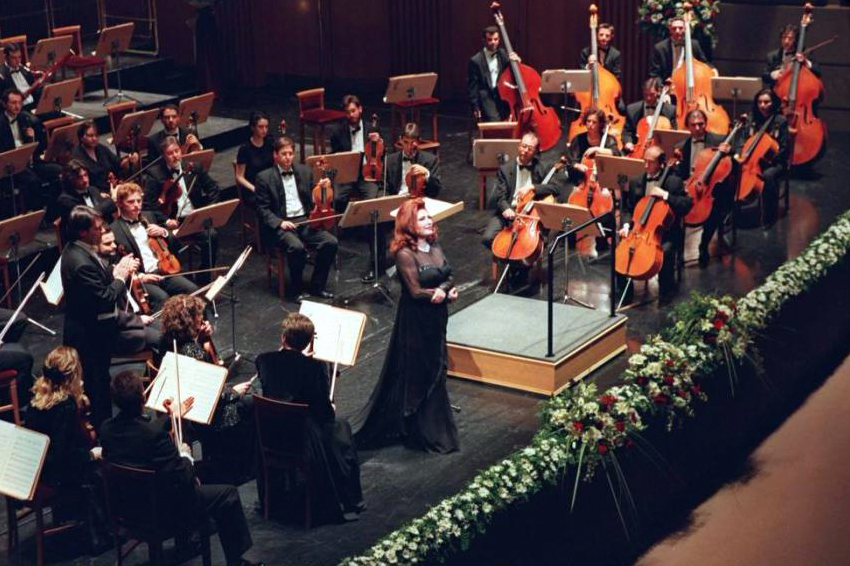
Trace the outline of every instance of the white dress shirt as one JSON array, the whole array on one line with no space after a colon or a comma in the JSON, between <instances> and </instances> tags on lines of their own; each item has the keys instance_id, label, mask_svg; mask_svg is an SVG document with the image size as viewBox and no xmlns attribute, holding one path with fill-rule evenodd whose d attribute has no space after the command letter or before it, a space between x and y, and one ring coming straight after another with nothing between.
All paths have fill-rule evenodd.
<instances>
[{"instance_id":1,"label":"white dress shirt","mask_svg":"<svg viewBox=\"0 0 850 566\"><path fill-rule=\"evenodd\" d=\"M9 123L13 138L16 149L17 148L24 144L23 143L20 128L20 122L18 121L20 118L20 114L15 118L11 117L7 112L6 116Z\"/></svg>"},{"instance_id":2,"label":"white dress shirt","mask_svg":"<svg viewBox=\"0 0 850 566\"><path fill-rule=\"evenodd\" d=\"M14 72L10 67L9 73L15 85L19 92L23 93L30 89L31 85L27 82L25 77L22 72ZM32 95L28 95L26 99L22 101L24 105L30 104L34 101Z\"/></svg>"},{"instance_id":3,"label":"white dress shirt","mask_svg":"<svg viewBox=\"0 0 850 566\"><path fill-rule=\"evenodd\" d=\"M495 89L496 88L499 75L499 62L497 54L497 51L491 52L485 48L484 52L488 65L490 75L491 83L491 87Z\"/></svg>"},{"instance_id":4,"label":"white dress shirt","mask_svg":"<svg viewBox=\"0 0 850 566\"><path fill-rule=\"evenodd\" d=\"M178 218L184 218L194 211L194 207L189 196L187 186L183 174L182 165L178 165L178 174L182 174L178 183L182 189L181 194L176 203L176 209L178 212Z\"/></svg>"},{"instance_id":5,"label":"white dress shirt","mask_svg":"<svg viewBox=\"0 0 850 566\"><path fill-rule=\"evenodd\" d=\"M522 168L518 159L516 165L516 182L511 203L511 207L515 207L517 204L519 190L528 186L532 185L532 179L531 170Z\"/></svg>"},{"instance_id":6,"label":"white dress shirt","mask_svg":"<svg viewBox=\"0 0 850 566\"><path fill-rule=\"evenodd\" d=\"M293 174L283 176L283 169L279 166L276 167L280 175L284 189L286 208L286 214L288 218L306 215L302 202L299 197L295 178Z\"/></svg>"},{"instance_id":7,"label":"white dress shirt","mask_svg":"<svg viewBox=\"0 0 850 566\"><path fill-rule=\"evenodd\" d=\"M127 223L131 234L136 242L137 246L140 250L142 265L145 273L152 273L156 271L158 267L158 261L151 250L148 242L149 238L146 228L139 222L132 222L124 217L124 219Z\"/></svg>"}]
</instances>

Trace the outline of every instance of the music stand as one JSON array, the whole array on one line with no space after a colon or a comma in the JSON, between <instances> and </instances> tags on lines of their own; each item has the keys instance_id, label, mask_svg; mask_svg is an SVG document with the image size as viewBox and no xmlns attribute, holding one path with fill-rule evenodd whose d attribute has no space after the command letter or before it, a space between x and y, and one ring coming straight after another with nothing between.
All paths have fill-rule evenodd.
<instances>
[{"instance_id":1,"label":"music stand","mask_svg":"<svg viewBox=\"0 0 850 566\"><path fill-rule=\"evenodd\" d=\"M658 128L654 130L654 139L657 145L661 146L665 154L671 157L676 146L690 137L690 130L673 130Z\"/></svg>"},{"instance_id":2,"label":"music stand","mask_svg":"<svg viewBox=\"0 0 850 566\"><path fill-rule=\"evenodd\" d=\"M10 182L12 199L13 216L17 216L17 209L16 190L14 182L14 175L18 174L28 167L34 152L38 146L38 142L34 142L20 146L15 149L0 153L0 179L8 177Z\"/></svg>"},{"instance_id":3,"label":"music stand","mask_svg":"<svg viewBox=\"0 0 850 566\"><path fill-rule=\"evenodd\" d=\"M588 208L567 204L535 202L534 209L539 213L541 225L555 233L569 231L571 227L585 224L593 218ZM565 287L564 302L570 301L590 309L595 309L592 305L571 296L569 286L569 249L565 243ZM577 234L576 239L583 237L596 237L601 231L597 222L586 227ZM550 273L553 268L550 255Z\"/></svg>"},{"instance_id":4,"label":"music stand","mask_svg":"<svg viewBox=\"0 0 850 566\"><path fill-rule=\"evenodd\" d=\"M386 91L383 99L384 103L391 104L403 103L418 100L427 99L432 97L438 76L436 72L427 73L404 75L389 77Z\"/></svg>"},{"instance_id":5,"label":"music stand","mask_svg":"<svg viewBox=\"0 0 850 566\"><path fill-rule=\"evenodd\" d=\"M473 141L473 166L478 169L479 181L479 210L483 210L486 205L487 195L487 185L488 177L499 169L502 163L515 158L518 153L519 139L478 139Z\"/></svg>"},{"instance_id":6,"label":"music stand","mask_svg":"<svg viewBox=\"0 0 850 566\"><path fill-rule=\"evenodd\" d=\"M479 139L519 139L518 132L519 134L518 122L514 121L504 121L500 122L479 122L477 125L479 133Z\"/></svg>"},{"instance_id":7,"label":"music stand","mask_svg":"<svg viewBox=\"0 0 850 566\"><path fill-rule=\"evenodd\" d=\"M215 155L215 149L207 149L188 153L182 156L182 162L190 162L197 166L201 167L206 172L208 173Z\"/></svg>"},{"instance_id":8,"label":"music stand","mask_svg":"<svg viewBox=\"0 0 850 566\"><path fill-rule=\"evenodd\" d=\"M406 195L390 195L361 201L349 202L347 207L339 223L340 228L347 228L372 224L373 240L373 255L375 280L372 286L345 299L343 303L348 304L356 297L371 290L378 290L392 305L394 302L387 287L381 281L378 263L378 224L382 222L393 221L392 212L410 197Z\"/></svg>"},{"instance_id":9,"label":"music stand","mask_svg":"<svg viewBox=\"0 0 850 566\"><path fill-rule=\"evenodd\" d=\"M19 252L20 247L27 244L33 240L38 231L39 226L46 212L44 209L0 221L0 254L15 264L16 276L20 279ZM21 300L21 287L19 284L16 291L18 304Z\"/></svg>"},{"instance_id":10,"label":"music stand","mask_svg":"<svg viewBox=\"0 0 850 566\"><path fill-rule=\"evenodd\" d=\"M208 120L211 111L215 96L215 92L209 92L203 94L187 98L180 101L178 109L178 113L179 125L187 130L192 131L191 125L194 123L194 133L198 138L197 127Z\"/></svg>"},{"instance_id":11,"label":"music stand","mask_svg":"<svg viewBox=\"0 0 850 566\"><path fill-rule=\"evenodd\" d=\"M77 77L70 79L46 85L45 86L35 111L36 116L51 113L61 113L63 109L71 106L74 102L75 96L80 86L81 78ZM83 118L79 116L68 114L76 118Z\"/></svg>"},{"instance_id":12,"label":"music stand","mask_svg":"<svg viewBox=\"0 0 850 566\"><path fill-rule=\"evenodd\" d=\"M319 168L319 162L324 160L327 170L333 174L333 181L335 184L340 183L352 183L358 180L362 160L362 156L361 152L352 151L330 154L310 156L306 158L306 165L311 167L314 181L322 178L322 174Z\"/></svg>"},{"instance_id":13,"label":"music stand","mask_svg":"<svg viewBox=\"0 0 850 566\"><path fill-rule=\"evenodd\" d=\"M611 188L616 186L623 190L627 187L629 180L643 174L645 170L645 163L643 159L639 159L596 154L595 159L597 174L597 180L601 187Z\"/></svg>"},{"instance_id":14,"label":"music stand","mask_svg":"<svg viewBox=\"0 0 850 566\"><path fill-rule=\"evenodd\" d=\"M590 91L591 87L591 71L581 69L575 70L558 69L554 70L544 70L541 79L540 93L561 94L563 98L564 122L565 124L569 123L568 116L569 109L568 100L569 93L586 92Z\"/></svg>"},{"instance_id":15,"label":"music stand","mask_svg":"<svg viewBox=\"0 0 850 566\"><path fill-rule=\"evenodd\" d=\"M762 82L760 78L753 77L729 76L719 76L711 78L711 85L713 98L724 100L732 100L733 104L732 116L737 119L737 106L738 100L751 101L762 87Z\"/></svg>"},{"instance_id":16,"label":"music stand","mask_svg":"<svg viewBox=\"0 0 850 566\"><path fill-rule=\"evenodd\" d=\"M38 70L47 69L67 54L71 49L73 41L73 36L69 35L64 35L55 37L40 39L37 43L30 58L30 68Z\"/></svg>"},{"instance_id":17,"label":"music stand","mask_svg":"<svg viewBox=\"0 0 850 566\"><path fill-rule=\"evenodd\" d=\"M67 163L71 154L79 144L79 139L77 135L77 131L80 126L79 121L74 123L56 128L51 132L45 156L45 162Z\"/></svg>"},{"instance_id":18,"label":"music stand","mask_svg":"<svg viewBox=\"0 0 850 566\"><path fill-rule=\"evenodd\" d=\"M159 113L159 108L155 108L147 110L134 112L123 115L121 120L114 134L112 142L116 149L116 152L120 152L120 147L124 140L132 139L137 140L147 137ZM137 144L134 144L134 150Z\"/></svg>"},{"instance_id":19,"label":"music stand","mask_svg":"<svg viewBox=\"0 0 850 566\"><path fill-rule=\"evenodd\" d=\"M114 26L103 28L100 33L94 56L100 59L105 59L108 57L114 58L118 86L118 90L117 94L107 98L102 105L107 106L115 102L119 102L125 99L132 100L138 103L140 101L124 93L122 88L120 62L120 53L128 49L131 41L134 29L134 23L130 22Z\"/></svg>"},{"instance_id":20,"label":"music stand","mask_svg":"<svg viewBox=\"0 0 850 566\"><path fill-rule=\"evenodd\" d=\"M213 204L196 209L186 216L181 224L173 233L175 237L179 239L187 237L203 231L206 235L208 244L209 261L210 268L213 266L212 249L212 229L219 228L227 223L230 217L239 204L239 199L233 199Z\"/></svg>"}]
</instances>

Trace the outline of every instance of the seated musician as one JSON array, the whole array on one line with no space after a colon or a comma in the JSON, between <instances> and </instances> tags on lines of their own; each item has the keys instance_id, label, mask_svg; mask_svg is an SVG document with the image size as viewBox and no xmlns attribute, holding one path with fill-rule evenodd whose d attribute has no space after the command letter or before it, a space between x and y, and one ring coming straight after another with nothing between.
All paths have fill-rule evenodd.
<instances>
[{"instance_id":1,"label":"seated musician","mask_svg":"<svg viewBox=\"0 0 850 566\"><path fill-rule=\"evenodd\" d=\"M652 118L659 100L661 89L661 82L653 76L645 81L643 87L643 100L629 104L626 108L626 122L621 135L624 151L629 154L633 151L638 141L637 132L641 120ZM676 108L668 102L663 102L659 119L662 115L671 123L671 129L677 129L676 114Z\"/></svg>"},{"instance_id":2,"label":"seated musician","mask_svg":"<svg viewBox=\"0 0 850 566\"><path fill-rule=\"evenodd\" d=\"M609 71L619 80L621 79L621 53L611 45L614 33L614 26L609 23L600 23L597 28L597 43L599 64L604 68ZM591 53L591 46L586 46L581 51L579 64L580 68L589 69L593 62L597 60L597 55Z\"/></svg>"},{"instance_id":3,"label":"seated musician","mask_svg":"<svg viewBox=\"0 0 850 566\"><path fill-rule=\"evenodd\" d=\"M159 118L163 126L163 129L153 134L148 136L147 141L148 154L147 155L148 163L154 160L162 155L162 145L169 136L175 138L179 146L187 148L185 152L202 150L203 146L196 135L179 125L179 113L177 104L170 103L161 107L159 114Z\"/></svg>"},{"instance_id":4,"label":"seated musician","mask_svg":"<svg viewBox=\"0 0 850 566\"><path fill-rule=\"evenodd\" d=\"M678 176L687 181L691 177L697 156L704 149L716 147L723 155L729 155L732 151L730 144L724 142L724 136L706 131L707 118L705 113L698 108L689 112L685 118L685 125L691 134L690 138L678 144L677 148L681 150L682 156L679 166ZM701 269L707 267L710 259L708 251L708 246L723 219L731 210L734 199L734 188L731 182L735 175L730 175L726 180L715 187L713 193L714 201L711 214L703 224L703 229L699 246L699 257L698 262Z\"/></svg>"},{"instance_id":5,"label":"seated musician","mask_svg":"<svg viewBox=\"0 0 850 566\"><path fill-rule=\"evenodd\" d=\"M366 126L362 117L362 106L358 97L354 95L346 95L343 99L343 110L347 116L347 122L337 124L329 130L329 135L332 153L348 152L353 151L363 152L367 142L380 140L380 132ZM344 212L352 195L356 194L362 199L368 199L375 198L378 193L378 183L364 180L361 169L358 175L358 180L353 183L336 184L334 196L334 207L338 213Z\"/></svg>"},{"instance_id":6,"label":"seated musician","mask_svg":"<svg viewBox=\"0 0 850 566\"><path fill-rule=\"evenodd\" d=\"M72 154L72 158L81 161L88 171L91 184L102 192L109 194L111 189L131 166L138 167L139 163L139 156L137 152L120 159L106 145L99 142L98 131L94 122L89 120L82 123L77 130L79 144Z\"/></svg>"},{"instance_id":7,"label":"seated musician","mask_svg":"<svg viewBox=\"0 0 850 566\"><path fill-rule=\"evenodd\" d=\"M63 189L56 201L58 215L64 222L71 210L77 205L86 205L96 210L103 217L106 222L112 222L114 213L118 211L115 204L111 198L108 189L104 192L97 187L91 185L88 169L82 161L73 158L65 167L63 171Z\"/></svg>"},{"instance_id":8,"label":"seated musician","mask_svg":"<svg viewBox=\"0 0 850 566\"><path fill-rule=\"evenodd\" d=\"M600 148L607 123L607 116L603 110L590 107L581 114L581 123L586 127L586 131L576 135L569 143L568 153L575 163L574 167L580 172L584 173L588 168L579 162L585 158L592 158ZM612 135L608 135L605 141L604 153L617 156L621 155L617 145L617 139Z\"/></svg>"},{"instance_id":9,"label":"seated musician","mask_svg":"<svg viewBox=\"0 0 850 566\"><path fill-rule=\"evenodd\" d=\"M317 255L309 292L320 298L334 298L325 287L338 247L336 238L326 230L317 229L304 222L311 209L313 182L312 170L308 167L294 163L294 141L284 136L275 140L274 155L275 166L258 174L256 180L256 200L262 236L268 246L276 246L285 253L291 279L290 294L297 304L310 295L303 292L303 272L306 261L305 245L316 248ZM322 183L331 184L327 178Z\"/></svg>"},{"instance_id":10,"label":"seated musician","mask_svg":"<svg viewBox=\"0 0 850 566\"><path fill-rule=\"evenodd\" d=\"M26 93L37 79L36 74L22 64L22 54L21 47L17 44L11 43L3 47L4 62L0 67L0 92L13 88L22 93ZM23 108L31 112L37 105L43 89L39 87L29 94L23 102Z\"/></svg>"},{"instance_id":11,"label":"seated musician","mask_svg":"<svg viewBox=\"0 0 850 566\"><path fill-rule=\"evenodd\" d=\"M507 53L500 45L500 32L497 26L487 26L482 33L484 48L471 57L468 63L468 77L467 86L469 99L475 119L480 122L495 122L505 120L509 117L510 111L508 104L501 99L497 91L498 80L503 71L509 66L509 58Z\"/></svg>"},{"instance_id":12,"label":"seated musician","mask_svg":"<svg viewBox=\"0 0 850 566\"><path fill-rule=\"evenodd\" d=\"M147 170L144 185L144 211L153 215L156 222L169 230L176 230L186 217L196 209L218 202L221 190L219 186L201 166L196 165L184 172L184 168L189 168L183 162L183 151L175 138L167 137L160 147L164 159ZM212 229L209 241L205 230L191 237L194 244L198 246L200 260L199 270L209 269L216 265L218 249L218 237L216 229ZM181 189L179 197L168 215L164 214L158 205L158 200L163 191L164 183L176 180ZM194 280L204 282L209 279L209 273L203 273Z\"/></svg>"},{"instance_id":13,"label":"seated musician","mask_svg":"<svg viewBox=\"0 0 850 566\"><path fill-rule=\"evenodd\" d=\"M326 364L311 357L315 330L312 320L299 313L290 313L282 322L281 349L260 354L256 359L257 377L253 384L246 382L235 387L241 393L256 392L268 398L287 402L307 404L309 408L310 424L308 440L311 446L311 453L320 454L311 465L317 469L319 486L315 492L321 494L314 502L314 514L336 521L353 520L365 509L360 482L360 468L349 422L336 416L334 404L330 398L330 386ZM260 466L257 483L259 502L264 501L264 483Z\"/></svg>"},{"instance_id":14,"label":"seated musician","mask_svg":"<svg viewBox=\"0 0 850 566\"><path fill-rule=\"evenodd\" d=\"M14 176L15 187L23 193L25 204L28 210L37 210L45 207L49 207L47 220L51 220L56 215L51 210L59 191L59 177L63 168L57 164L45 162L43 156L47 146L47 135L42 122L32 114L22 109L22 94L15 88L10 88L3 91L1 99L5 110L0 118L0 153L6 152L32 142L38 142L30 166ZM4 185L9 181L4 179ZM47 182L47 188L42 187Z\"/></svg>"},{"instance_id":15,"label":"seated musician","mask_svg":"<svg viewBox=\"0 0 850 566\"><path fill-rule=\"evenodd\" d=\"M190 448L184 444L177 448L169 433L171 421L168 416L152 417L144 412L145 396L143 383L137 375L129 371L118 374L112 379L111 388L112 397L119 410L118 415L104 422L100 432L104 459L113 463L155 470L160 476L160 509L171 514L186 512L197 519L214 520L228 566L258 564L243 557L253 543L238 491L233 485L202 485L196 477Z\"/></svg>"},{"instance_id":16,"label":"seated musician","mask_svg":"<svg viewBox=\"0 0 850 566\"><path fill-rule=\"evenodd\" d=\"M159 310L169 297L179 294L190 293L196 290L197 286L181 274L164 278L158 267L158 259L149 243L150 236L165 239L171 251L177 249L176 240L166 228L156 224L154 215L142 210L142 189L134 183L125 183L118 186L116 193L116 202L120 216L110 226L115 235L115 241L121 254L130 253L139 261L138 276L148 292L151 305L154 310Z\"/></svg>"},{"instance_id":17,"label":"seated musician","mask_svg":"<svg viewBox=\"0 0 850 566\"><path fill-rule=\"evenodd\" d=\"M664 152L660 146L652 145L644 152L645 171L644 175L629 180L629 191L623 195L621 210L622 225L619 234L620 238L626 238L634 225L632 219L635 206L642 197L656 197L669 205L675 217L669 228L662 237L662 246L664 253L663 265L659 274L659 293L661 302L667 301L675 291L675 280L674 276L678 250L678 244L684 237L681 219L687 214L693 203L691 199L685 191L682 179L672 171L665 180L663 186L659 186L666 160ZM630 285L624 302L630 302L633 294L633 285ZM622 290L625 285L625 278L618 274L618 287Z\"/></svg>"},{"instance_id":18,"label":"seated musician","mask_svg":"<svg viewBox=\"0 0 850 566\"><path fill-rule=\"evenodd\" d=\"M792 149L787 120L782 114L780 101L771 88L764 88L755 95L751 112L751 119L743 133L742 139L748 139L754 135L760 130L767 120L773 117L772 121L766 132L777 142L779 149L775 154L767 156L762 162L760 178L764 183L762 197L761 223L764 229L771 227L777 219L779 196L779 180L786 170Z\"/></svg>"},{"instance_id":19,"label":"seated musician","mask_svg":"<svg viewBox=\"0 0 850 566\"><path fill-rule=\"evenodd\" d=\"M253 111L249 118L249 125L251 132L250 138L239 147L236 160L235 176L237 184L243 189L241 193L246 203L253 208L255 204L255 180L258 173L273 166L273 137L269 137L269 117L261 111Z\"/></svg>"},{"instance_id":20,"label":"seated musician","mask_svg":"<svg viewBox=\"0 0 850 566\"><path fill-rule=\"evenodd\" d=\"M681 17L675 17L669 21L669 37L655 44L652 51L649 68L649 76L664 81L672 76L674 70L684 63L685 57L685 20ZM710 64L696 39L692 39L692 49L693 57L705 63Z\"/></svg>"},{"instance_id":21,"label":"seated musician","mask_svg":"<svg viewBox=\"0 0 850 566\"><path fill-rule=\"evenodd\" d=\"M768 53L762 79L765 86L773 86L785 72L789 69L791 64L796 60L806 65L817 77L821 77L821 69L816 62L802 53L796 53L799 31L799 26L795 24L786 24L780 32L780 48Z\"/></svg>"}]
</instances>

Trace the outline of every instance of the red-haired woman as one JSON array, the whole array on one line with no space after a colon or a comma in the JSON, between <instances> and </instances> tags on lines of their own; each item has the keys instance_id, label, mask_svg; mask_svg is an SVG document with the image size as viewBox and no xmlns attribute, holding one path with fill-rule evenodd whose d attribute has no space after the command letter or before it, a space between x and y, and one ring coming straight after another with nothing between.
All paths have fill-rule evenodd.
<instances>
[{"instance_id":1,"label":"red-haired woman","mask_svg":"<svg viewBox=\"0 0 850 566\"><path fill-rule=\"evenodd\" d=\"M399 207L391 250L395 255L402 290L393 331L382 371L368 403L357 419L356 440L359 446L374 446L402 440L409 446L432 452L446 453L458 450L458 438L446 387L447 357L446 343L447 303L457 299L458 291L452 282L451 269L437 240L437 230L421 199L410 199Z\"/></svg>"}]
</instances>

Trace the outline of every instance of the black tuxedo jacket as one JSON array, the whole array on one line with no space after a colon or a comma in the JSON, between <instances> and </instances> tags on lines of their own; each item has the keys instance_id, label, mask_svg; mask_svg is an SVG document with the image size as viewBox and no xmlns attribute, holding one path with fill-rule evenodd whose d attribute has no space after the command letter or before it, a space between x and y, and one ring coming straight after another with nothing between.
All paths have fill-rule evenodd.
<instances>
[{"instance_id":1,"label":"black tuxedo jacket","mask_svg":"<svg viewBox=\"0 0 850 566\"><path fill-rule=\"evenodd\" d=\"M4 62L0 67L0 92L2 92L9 88L18 88L11 75L11 68ZM22 65L20 71L30 86L35 82L35 75L28 69ZM38 101L42 90L41 86L32 93L34 104Z\"/></svg>"},{"instance_id":2,"label":"black tuxedo jacket","mask_svg":"<svg viewBox=\"0 0 850 566\"><path fill-rule=\"evenodd\" d=\"M160 146L168 136L164 130L161 130L147 137L147 156L148 162L152 161L161 155ZM189 132L184 127L178 127L178 131L177 140L179 144L183 144Z\"/></svg>"},{"instance_id":3,"label":"black tuxedo jacket","mask_svg":"<svg viewBox=\"0 0 850 566\"><path fill-rule=\"evenodd\" d=\"M83 194L78 193L76 190L65 187L56 199L57 211L64 223L70 211L76 206L81 205L86 205ZM96 211L104 217L105 221L109 222L112 218L107 218L114 206L111 198L106 198L101 195L101 191L97 187L89 186L86 191L92 202Z\"/></svg>"},{"instance_id":4,"label":"black tuxedo jacket","mask_svg":"<svg viewBox=\"0 0 850 566\"><path fill-rule=\"evenodd\" d=\"M685 190L682 178L677 175L675 171L671 171L661 188L669 192L667 203L673 211L677 218L681 218L688 213L694 203ZM645 196L648 175L644 174L629 180L629 192L623 195L621 219L623 223L631 223L635 206L639 200Z\"/></svg>"},{"instance_id":5,"label":"black tuxedo jacket","mask_svg":"<svg viewBox=\"0 0 850 566\"><path fill-rule=\"evenodd\" d=\"M496 204L495 215L500 216L503 211L511 207L511 203L516 187L517 159L511 159L500 167L497 173L496 182L493 198ZM541 183L549 171L536 156L531 163L531 177L536 199L551 195L557 197L558 193L558 184L551 182L545 184Z\"/></svg>"},{"instance_id":6,"label":"black tuxedo jacket","mask_svg":"<svg viewBox=\"0 0 850 566\"><path fill-rule=\"evenodd\" d=\"M165 163L162 161L147 170L144 183L144 193L143 210L150 212L155 223L164 224L166 217L160 212L157 200L160 194L162 185L166 180L174 178ZM187 188L194 184L189 197L193 207L197 209L217 202L220 193L220 189L216 182L200 167L195 167L194 171L186 174L183 178ZM175 205L174 216L179 212ZM183 167L187 167L184 162Z\"/></svg>"},{"instance_id":7,"label":"black tuxedo jacket","mask_svg":"<svg viewBox=\"0 0 850 566\"><path fill-rule=\"evenodd\" d=\"M442 187L440 178L439 163L437 156L427 152L417 151L413 158L413 163L421 165L430 171L430 176L426 182L425 191L425 196L435 198L439 193ZM402 165L403 153L400 151L388 155L386 166L386 192L389 196L398 194L402 183Z\"/></svg>"},{"instance_id":8,"label":"black tuxedo jacket","mask_svg":"<svg viewBox=\"0 0 850 566\"><path fill-rule=\"evenodd\" d=\"M622 143L636 143L637 139L637 129L640 122L645 116L644 111L644 101L642 100L629 104L626 108L626 122L621 137ZM673 129L677 129L676 114L675 107L668 103L664 103L661 110L661 115L669 119Z\"/></svg>"},{"instance_id":9,"label":"black tuxedo jacket","mask_svg":"<svg viewBox=\"0 0 850 566\"><path fill-rule=\"evenodd\" d=\"M145 272L140 249L130 230L129 224L120 216L110 224L110 226L115 236L115 241L120 250L122 246L128 253L132 253L140 262L139 269L140 274ZM175 253L179 246L176 239L169 231L169 235L166 239L170 250ZM156 224L155 215L149 212L142 212L141 216L149 223Z\"/></svg>"},{"instance_id":10,"label":"black tuxedo jacket","mask_svg":"<svg viewBox=\"0 0 850 566\"><path fill-rule=\"evenodd\" d=\"M307 404L312 418L319 425L333 422L335 418L334 410L329 399L329 380L325 364L291 349L262 353L256 360L256 365L263 396L276 400Z\"/></svg>"},{"instance_id":11,"label":"black tuxedo jacket","mask_svg":"<svg viewBox=\"0 0 850 566\"><path fill-rule=\"evenodd\" d=\"M782 66L784 54L782 48L771 51L767 56L765 66L762 76L763 83L767 86L773 86L776 81L770 76L773 71ZM807 57L812 65L810 69L817 77L821 77L821 70L817 62L810 57Z\"/></svg>"},{"instance_id":12,"label":"black tuxedo jacket","mask_svg":"<svg viewBox=\"0 0 850 566\"><path fill-rule=\"evenodd\" d=\"M483 48L470 58L468 65L468 97L473 110L482 111L481 102L482 99L491 98L495 100L499 99L497 89L491 83L490 73L485 54ZM506 51L500 47L496 50L496 55L499 62L499 67L498 76L509 66L509 60Z\"/></svg>"},{"instance_id":13,"label":"black tuxedo jacket","mask_svg":"<svg viewBox=\"0 0 850 566\"><path fill-rule=\"evenodd\" d=\"M656 77L663 81L671 77L674 69L673 52L672 41L668 38L655 44L653 48L649 68L649 77ZM692 39L692 51L695 58L705 63L709 63L698 42Z\"/></svg>"},{"instance_id":14,"label":"black tuxedo jacket","mask_svg":"<svg viewBox=\"0 0 850 566\"><path fill-rule=\"evenodd\" d=\"M89 174L90 184L98 188L103 192L107 193L111 190L108 179L108 175L111 171L119 179L122 174L120 159L105 145L99 143L95 149L96 160L93 160L85 150L81 146L77 146L72 153L72 158L81 161L86 167Z\"/></svg>"},{"instance_id":15,"label":"black tuxedo jacket","mask_svg":"<svg viewBox=\"0 0 850 566\"><path fill-rule=\"evenodd\" d=\"M255 194L257 210L263 231L268 235L276 233L282 221L291 217L286 208L286 201L283 183L278 169L276 165L257 174L255 182L256 190ZM293 164L294 176L299 197L305 214L309 214L312 207L312 200L311 191L314 185L311 168L300 164Z\"/></svg>"},{"instance_id":16,"label":"black tuxedo jacket","mask_svg":"<svg viewBox=\"0 0 850 566\"><path fill-rule=\"evenodd\" d=\"M329 128L329 134L331 149L331 153L335 153L348 152L352 150L350 128L348 121L333 123ZM376 128L371 128L371 123L364 119L362 120L364 131L364 147L368 140L368 136L371 132L376 131L380 134L380 130Z\"/></svg>"},{"instance_id":17,"label":"black tuxedo jacket","mask_svg":"<svg viewBox=\"0 0 850 566\"><path fill-rule=\"evenodd\" d=\"M47 139L46 132L42 123L37 117L26 111L21 111L18 115L14 124L10 124L7 114L0 109L0 153L15 149L14 139L11 127L19 127L20 138L24 144L28 143L37 142L38 146L35 151L34 158L35 162L41 162L40 156L45 152L47 145ZM25 130L30 127L34 128L35 138L30 138L25 134Z\"/></svg>"},{"instance_id":18,"label":"black tuxedo jacket","mask_svg":"<svg viewBox=\"0 0 850 566\"><path fill-rule=\"evenodd\" d=\"M690 177L691 173L690 169L692 140L689 138L675 146L682 151L682 156L676 173L681 178L686 180ZM704 148L712 148L717 147L726 139L723 135L706 132Z\"/></svg>"},{"instance_id":19,"label":"black tuxedo jacket","mask_svg":"<svg viewBox=\"0 0 850 566\"><path fill-rule=\"evenodd\" d=\"M622 66L622 60L621 53L614 46L609 46L608 51L602 66L616 76L619 81L622 73L621 64ZM580 68L584 69L586 66L590 55L591 47L587 46L582 49L580 56Z\"/></svg>"}]
</instances>

